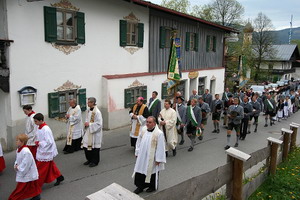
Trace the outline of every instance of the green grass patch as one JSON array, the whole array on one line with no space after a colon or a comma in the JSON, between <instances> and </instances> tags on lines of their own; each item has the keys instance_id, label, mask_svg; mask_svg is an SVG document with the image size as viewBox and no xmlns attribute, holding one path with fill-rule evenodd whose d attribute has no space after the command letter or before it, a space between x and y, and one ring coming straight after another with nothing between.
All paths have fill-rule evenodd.
<instances>
[{"instance_id":1,"label":"green grass patch","mask_svg":"<svg viewBox=\"0 0 300 200\"><path fill-rule=\"evenodd\" d=\"M292 153L290 153L286 162L284 162L277 166L276 175L274 176L269 176L266 180L249 198L249 200L264 200L268 199L285 200L289 200L293 199L300 200L300 147L296 147Z\"/></svg>"}]
</instances>

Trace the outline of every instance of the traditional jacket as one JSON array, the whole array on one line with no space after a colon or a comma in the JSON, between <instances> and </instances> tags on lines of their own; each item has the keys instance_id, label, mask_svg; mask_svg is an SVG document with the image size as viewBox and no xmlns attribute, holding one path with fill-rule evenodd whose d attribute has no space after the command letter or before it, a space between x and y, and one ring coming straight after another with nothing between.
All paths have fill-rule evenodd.
<instances>
[{"instance_id":1,"label":"traditional jacket","mask_svg":"<svg viewBox=\"0 0 300 200\"><path fill-rule=\"evenodd\" d=\"M149 107L148 105L149 111L149 115L152 116L153 116L157 119L161 110L161 102L157 97L156 99L150 98L149 103Z\"/></svg>"},{"instance_id":2,"label":"traditional jacket","mask_svg":"<svg viewBox=\"0 0 300 200\"><path fill-rule=\"evenodd\" d=\"M234 123L235 125L240 124L241 124L241 120L244 116L244 110L242 106L238 105L231 105L228 109L228 114L233 114L231 113L236 112L237 115L235 116L237 117L231 118L230 117L228 123Z\"/></svg>"},{"instance_id":3,"label":"traditional jacket","mask_svg":"<svg viewBox=\"0 0 300 200\"><path fill-rule=\"evenodd\" d=\"M93 109L89 109L87 115L86 113L86 118L85 122L89 122L89 126L84 129L85 132L83 137L82 146L88 149L88 150L92 150L92 148L101 148L102 141L103 135L102 131L103 123L102 115L100 111L97 107L95 105Z\"/></svg>"},{"instance_id":4,"label":"traditional jacket","mask_svg":"<svg viewBox=\"0 0 300 200\"><path fill-rule=\"evenodd\" d=\"M212 112L215 113L221 113L222 110L224 106L223 103L223 101L219 99L214 99L216 100L213 100L212 108Z\"/></svg>"},{"instance_id":5,"label":"traditional jacket","mask_svg":"<svg viewBox=\"0 0 300 200\"><path fill-rule=\"evenodd\" d=\"M252 105L253 109L252 116L256 116L255 117L259 116L259 115L261 111L261 106L259 102L257 101L253 102L253 101L249 103Z\"/></svg>"},{"instance_id":6,"label":"traditional jacket","mask_svg":"<svg viewBox=\"0 0 300 200\"><path fill-rule=\"evenodd\" d=\"M242 101L241 105L244 109L244 117L242 118L246 119L250 119L251 114L252 116L253 109L252 105L248 102L247 103L243 102Z\"/></svg>"},{"instance_id":7,"label":"traditional jacket","mask_svg":"<svg viewBox=\"0 0 300 200\"><path fill-rule=\"evenodd\" d=\"M15 165L19 165L17 166L16 177L16 182L28 182L32 181L37 180L39 176L35 161L28 147L24 146L18 149L16 153L16 160L14 164Z\"/></svg>"}]
</instances>

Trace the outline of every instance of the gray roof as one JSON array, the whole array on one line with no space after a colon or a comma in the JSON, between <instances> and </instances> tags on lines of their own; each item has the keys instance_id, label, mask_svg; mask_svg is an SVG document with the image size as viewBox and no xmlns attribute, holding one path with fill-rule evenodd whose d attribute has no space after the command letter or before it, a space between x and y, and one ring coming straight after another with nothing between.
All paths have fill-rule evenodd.
<instances>
[{"instance_id":1,"label":"gray roof","mask_svg":"<svg viewBox=\"0 0 300 200\"><path fill-rule=\"evenodd\" d=\"M282 61L286 61L290 60L297 46L296 44L286 44L282 45L272 45L272 47L275 51L274 59L270 59L273 60Z\"/></svg>"}]
</instances>

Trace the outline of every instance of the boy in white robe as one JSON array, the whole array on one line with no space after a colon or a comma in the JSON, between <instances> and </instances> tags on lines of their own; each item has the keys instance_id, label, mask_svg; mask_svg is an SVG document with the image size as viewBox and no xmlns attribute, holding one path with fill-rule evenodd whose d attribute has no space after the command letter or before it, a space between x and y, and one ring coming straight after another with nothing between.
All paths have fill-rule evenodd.
<instances>
[{"instance_id":1,"label":"boy in white robe","mask_svg":"<svg viewBox=\"0 0 300 200\"><path fill-rule=\"evenodd\" d=\"M56 183L53 185L55 186L59 185L64 179L64 178L61 174L54 161L53 162L54 157L58 155L58 153L55 141L54 142L53 134L50 128L44 121L44 117L41 113L37 113L33 118L36 125L38 125L37 136L36 145L38 146L37 151L36 158L36 162L39 174L39 184L41 188L44 183L49 183L55 180L56 178Z\"/></svg>"},{"instance_id":2,"label":"boy in white robe","mask_svg":"<svg viewBox=\"0 0 300 200\"><path fill-rule=\"evenodd\" d=\"M16 188L9 197L8 199L11 200L17 200L31 198L31 200L40 200L41 187L39 186L38 179L39 176L35 161L31 152L27 146L26 145L28 138L27 134L22 133L24 134L19 134L16 138L16 144L18 148L16 154L16 160L14 166L14 168L16 172L16 180L17 184Z\"/></svg>"},{"instance_id":3,"label":"boy in white robe","mask_svg":"<svg viewBox=\"0 0 300 200\"><path fill-rule=\"evenodd\" d=\"M66 144L63 150L65 154L72 153L81 149L81 144L83 131L82 120L81 109L79 105L77 105L77 103L75 99L71 99L69 102L70 107L69 108L66 114L67 124L67 133Z\"/></svg>"},{"instance_id":4,"label":"boy in white robe","mask_svg":"<svg viewBox=\"0 0 300 200\"><path fill-rule=\"evenodd\" d=\"M149 188L145 192L151 192L156 190L158 185L158 172L164 169L164 164L166 163L165 144L165 139L163 133L156 124L156 119L151 116L147 118L146 125L143 129L137 140L135 152L135 156L137 157L134 169L134 182L137 187L137 189L133 192L137 194L142 193L145 188Z\"/></svg>"},{"instance_id":5,"label":"boy in white robe","mask_svg":"<svg viewBox=\"0 0 300 200\"><path fill-rule=\"evenodd\" d=\"M166 139L165 137L167 143L166 146L166 156L168 156L168 151L171 150L173 151L173 156L176 156L176 148L178 140L178 136L176 127L177 117L176 112L175 110L171 108L171 101L169 100L165 100L164 105L165 108L160 112L158 120L160 127L160 128L164 133L166 137Z\"/></svg>"},{"instance_id":6,"label":"boy in white robe","mask_svg":"<svg viewBox=\"0 0 300 200\"><path fill-rule=\"evenodd\" d=\"M83 164L85 165L89 165L89 167L93 167L97 166L100 160L100 150L102 142L103 133L102 132L103 121L101 112L99 110L96 105L96 100L94 97L90 97L89 99L88 97L88 105L89 109L86 118L84 126L85 126L85 132L83 138L82 144L85 154L87 161Z\"/></svg>"},{"instance_id":7,"label":"boy in white robe","mask_svg":"<svg viewBox=\"0 0 300 200\"><path fill-rule=\"evenodd\" d=\"M33 118L35 114L36 113L32 110L32 106L30 105L26 105L24 106L23 107L23 111L26 116L27 116L26 118L25 129L25 133L28 137L27 146L30 150L34 158L36 158L36 156L37 146L35 145L36 137L36 133L38 126L34 123L34 119Z\"/></svg>"}]
</instances>

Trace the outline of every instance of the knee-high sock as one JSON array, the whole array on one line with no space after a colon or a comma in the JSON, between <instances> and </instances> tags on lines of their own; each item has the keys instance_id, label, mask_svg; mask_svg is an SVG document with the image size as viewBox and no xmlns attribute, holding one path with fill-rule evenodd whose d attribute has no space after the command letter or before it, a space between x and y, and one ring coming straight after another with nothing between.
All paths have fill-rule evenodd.
<instances>
[{"instance_id":1,"label":"knee-high sock","mask_svg":"<svg viewBox=\"0 0 300 200\"><path fill-rule=\"evenodd\" d=\"M236 134L236 143L240 142L239 141L239 136L241 135Z\"/></svg>"},{"instance_id":2,"label":"knee-high sock","mask_svg":"<svg viewBox=\"0 0 300 200\"><path fill-rule=\"evenodd\" d=\"M216 122L216 125L218 131L219 129L219 122Z\"/></svg>"},{"instance_id":3,"label":"knee-high sock","mask_svg":"<svg viewBox=\"0 0 300 200\"><path fill-rule=\"evenodd\" d=\"M230 146L230 143L231 135L227 134L227 145Z\"/></svg>"},{"instance_id":4,"label":"knee-high sock","mask_svg":"<svg viewBox=\"0 0 300 200\"><path fill-rule=\"evenodd\" d=\"M266 116L265 120L265 124L269 123L268 122L268 118Z\"/></svg>"},{"instance_id":5,"label":"knee-high sock","mask_svg":"<svg viewBox=\"0 0 300 200\"><path fill-rule=\"evenodd\" d=\"M257 130L258 123L255 123L255 129Z\"/></svg>"},{"instance_id":6,"label":"knee-high sock","mask_svg":"<svg viewBox=\"0 0 300 200\"><path fill-rule=\"evenodd\" d=\"M217 128L216 122L214 120L213 124L214 126L214 130L218 129Z\"/></svg>"},{"instance_id":7,"label":"knee-high sock","mask_svg":"<svg viewBox=\"0 0 300 200\"><path fill-rule=\"evenodd\" d=\"M251 123L248 123L248 129L247 127L249 133L251 130Z\"/></svg>"}]
</instances>

